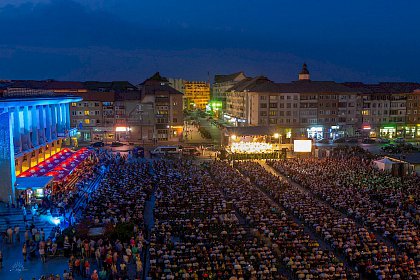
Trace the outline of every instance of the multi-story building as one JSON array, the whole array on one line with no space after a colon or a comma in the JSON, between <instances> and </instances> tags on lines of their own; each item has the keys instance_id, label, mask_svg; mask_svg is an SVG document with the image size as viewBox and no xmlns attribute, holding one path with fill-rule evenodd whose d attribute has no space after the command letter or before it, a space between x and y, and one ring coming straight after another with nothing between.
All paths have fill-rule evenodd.
<instances>
[{"instance_id":1,"label":"multi-story building","mask_svg":"<svg viewBox=\"0 0 420 280\"><path fill-rule=\"evenodd\" d=\"M305 64L299 76L299 80L291 83L275 83L264 77L260 77L240 82L227 93L227 100L226 115L227 119L233 120L232 124L239 124L255 126L279 126L279 132L287 138L298 136L304 136L316 138L332 138L354 134L354 127L359 121L357 106L358 100L356 91L344 85L333 82L311 81L309 72Z\"/></svg>"},{"instance_id":2,"label":"multi-story building","mask_svg":"<svg viewBox=\"0 0 420 280\"><path fill-rule=\"evenodd\" d=\"M154 114L153 118L155 121L153 136L153 141L178 141L182 139L183 125L184 125L183 118L183 94L168 85L169 81L164 77L163 77L157 72L138 86L141 93L141 104L150 104L154 110Z\"/></svg>"},{"instance_id":3,"label":"multi-story building","mask_svg":"<svg viewBox=\"0 0 420 280\"><path fill-rule=\"evenodd\" d=\"M91 91L84 93L79 93L78 96L82 97L83 101L71 103L70 109L71 123L72 127L78 127L78 140L87 142L96 141L112 141L114 138L114 128L113 130L115 116L113 106L115 99L115 94L112 92L100 92Z\"/></svg>"},{"instance_id":4,"label":"multi-story building","mask_svg":"<svg viewBox=\"0 0 420 280\"><path fill-rule=\"evenodd\" d=\"M263 84L268 84L269 86L273 83L264 76L259 76L254 78L246 78L230 88L226 94L226 108L223 117L225 120L235 126L259 125L257 121L251 117L251 109L249 99L252 96L248 93L254 90L254 88L258 87ZM255 106L253 109L255 110Z\"/></svg>"},{"instance_id":5,"label":"multi-story building","mask_svg":"<svg viewBox=\"0 0 420 280\"><path fill-rule=\"evenodd\" d=\"M168 80L168 85L180 92L184 94L185 94L185 82L187 81L179 78L167 78Z\"/></svg>"},{"instance_id":6,"label":"multi-story building","mask_svg":"<svg viewBox=\"0 0 420 280\"><path fill-rule=\"evenodd\" d=\"M214 80L212 87L211 97L211 101L221 102L223 112L226 108L226 93L234 86L247 78L245 74L242 72L238 72L236 73L225 75L215 75Z\"/></svg>"},{"instance_id":7,"label":"multi-story building","mask_svg":"<svg viewBox=\"0 0 420 280\"><path fill-rule=\"evenodd\" d=\"M352 83L345 83L346 86L357 90L362 97L361 113L362 121L361 131L364 135L374 137L406 137L406 134L412 135L416 133L413 131L406 126L408 113L407 108L407 97L412 96L415 90L420 88L420 84L412 83L384 83L374 84Z\"/></svg>"},{"instance_id":8,"label":"multi-story building","mask_svg":"<svg viewBox=\"0 0 420 280\"><path fill-rule=\"evenodd\" d=\"M206 82L198 81L186 81L184 84L185 91L183 101L184 99L184 108L188 110L194 110L196 109L205 110L207 105L209 104L210 98L210 84Z\"/></svg>"},{"instance_id":9,"label":"multi-story building","mask_svg":"<svg viewBox=\"0 0 420 280\"><path fill-rule=\"evenodd\" d=\"M10 96L6 95L0 98L0 191L0 200L5 201L14 202L15 190L15 182L16 176L34 166L59 151L63 142L68 140L74 133L70 126L70 116L69 109L70 103L82 101L80 97L70 96L56 96L52 93L40 95L38 94L34 95L27 92L24 96L18 96L15 92Z\"/></svg>"},{"instance_id":10,"label":"multi-story building","mask_svg":"<svg viewBox=\"0 0 420 280\"><path fill-rule=\"evenodd\" d=\"M406 131L405 136L408 138L420 138L420 89L416 90L412 92L407 94L407 101L406 105L407 107L406 114L407 115L406 122Z\"/></svg>"}]
</instances>

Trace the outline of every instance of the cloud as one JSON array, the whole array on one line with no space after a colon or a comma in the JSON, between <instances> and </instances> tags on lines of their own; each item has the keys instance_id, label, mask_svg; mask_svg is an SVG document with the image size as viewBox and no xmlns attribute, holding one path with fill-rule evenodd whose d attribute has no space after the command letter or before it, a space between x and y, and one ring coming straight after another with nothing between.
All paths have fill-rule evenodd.
<instances>
[{"instance_id":1,"label":"cloud","mask_svg":"<svg viewBox=\"0 0 420 280\"><path fill-rule=\"evenodd\" d=\"M420 39L409 34L417 34L419 27L411 22L416 17L400 19L401 9L387 14L387 5L375 6L373 1L360 6L330 4L328 11L320 5L306 0L293 4L277 1L260 1L252 0L238 7L237 2L231 0L200 2L189 0L144 1L114 0L58 0L2 1L0 7L0 78L13 78L110 79L128 79L132 81L140 81L154 71L160 70L168 75L196 79L207 79L207 73L227 73L242 70L252 74L264 74L278 81L295 80L296 72L304 60L311 63L314 78L330 80L418 80L417 66L420 62L418 51ZM403 28L407 32L401 32L396 26ZM413 10L403 12L410 14Z\"/></svg>"}]
</instances>

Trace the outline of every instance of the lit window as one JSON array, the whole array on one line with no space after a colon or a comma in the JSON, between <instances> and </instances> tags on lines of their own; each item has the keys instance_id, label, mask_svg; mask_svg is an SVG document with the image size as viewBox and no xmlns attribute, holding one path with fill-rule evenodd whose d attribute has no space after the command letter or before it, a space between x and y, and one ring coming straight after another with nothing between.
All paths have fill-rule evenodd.
<instances>
[{"instance_id":1,"label":"lit window","mask_svg":"<svg viewBox=\"0 0 420 280\"><path fill-rule=\"evenodd\" d=\"M71 103L72 108L73 107L76 107L77 105L77 103L73 103L75 102Z\"/></svg>"},{"instance_id":2,"label":"lit window","mask_svg":"<svg viewBox=\"0 0 420 280\"><path fill-rule=\"evenodd\" d=\"M84 115L89 115L89 111L87 110L85 110L84 113Z\"/></svg>"},{"instance_id":3,"label":"lit window","mask_svg":"<svg viewBox=\"0 0 420 280\"><path fill-rule=\"evenodd\" d=\"M369 110L362 110L362 115L366 116L369 115Z\"/></svg>"},{"instance_id":4,"label":"lit window","mask_svg":"<svg viewBox=\"0 0 420 280\"><path fill-rule=\"evenodd\" d=\"M85 119L84 122L85 120L85 124L90 124L90 119Z\"/></svg>"}]
</instances>

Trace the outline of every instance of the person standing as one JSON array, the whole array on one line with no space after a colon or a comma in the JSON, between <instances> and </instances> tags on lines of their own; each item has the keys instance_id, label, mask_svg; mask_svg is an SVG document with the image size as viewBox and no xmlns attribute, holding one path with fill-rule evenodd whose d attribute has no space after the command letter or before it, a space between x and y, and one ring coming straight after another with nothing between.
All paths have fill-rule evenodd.
<instances>
[{"instance_id":1,"label":"person standing","mask_svg":"<svg viewBox=\"0 0 420 280\"><path fill-rule=\"evenodd\" d=\"M22 253L23 256L25 263L27 259L27 247L26 243L23 244Z\"/></svg>"},{"instance_id":2,"label":"person standing","mask_svg":"<svg viewBox=\"0 0 420 280\"><path fill-rule=\"evenodd\" d=\"M8 239L8 243L11 244L13 241L13 231L11 227L8 227L7 232Z\"/></svg>"},{"instance_id":3,"label":"person standing","mask_svg":"<svg viewBox=\"0 0 420 280\"><path fill-rule=\"evenodd\" d=\"M16 242L19 244L20 244L20 228L17 224L14 229L15 237Z\"/></svg>"},{"instance_id":4,"label":"person standing","mask_svg":"<svg viewBox=\"0 0 420 280\"><path fill-rule=\"evenodd\" d=\"M42 262L45 263L46 261L45 253L45 249L43 245L42 247L41 243L39 247L39 252Z\"/></svg>"}]
</instances>

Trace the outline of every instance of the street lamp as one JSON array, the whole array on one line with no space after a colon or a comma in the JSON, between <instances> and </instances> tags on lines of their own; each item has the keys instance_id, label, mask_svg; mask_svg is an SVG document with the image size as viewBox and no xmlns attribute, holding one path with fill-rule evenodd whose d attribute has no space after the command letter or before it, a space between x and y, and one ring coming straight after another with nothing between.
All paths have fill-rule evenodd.
<instances>
[{"instance_id":1,"label":"street lamp","mask_svg":"<svg viewBox=\"0 0 420 280\"><path fill-rule=\"evenodd\" d=\"M237 138L237 136L235 135L231 135L231 139L234 140L238 139Z\"/></svg>"},{"instance_id":2,"label":"street lamp","mask_svg":"<svg viewBox=\"0 0 420 280\"><path fill-rule=\"evenodd\" d=\"M273 137L276 139L278 139L278 155L280 159L280 152L279 148L280 150L281 139L282 135L278 133L274 133Z\"/></svg>"}]
</instances>

